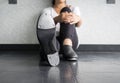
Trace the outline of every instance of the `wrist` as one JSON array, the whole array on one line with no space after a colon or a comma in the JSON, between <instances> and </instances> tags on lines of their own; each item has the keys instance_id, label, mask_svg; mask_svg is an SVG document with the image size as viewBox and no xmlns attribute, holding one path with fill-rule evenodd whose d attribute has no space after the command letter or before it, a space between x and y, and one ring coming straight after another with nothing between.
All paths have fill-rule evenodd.
<instances>
[{"instance_id":1,"label":"wrist","mask_svg":"<svg viewBox=\"0 0 120 83\"><path fill-rule=\"evenodd\" d=\"M78 23L79 23L81 19L79 18L81 17L77 16L78 20L77 24Z\"/></svg>"},{"instance_id":2,"label":"wrist","mask_svg":"<svg viewBox=\"0 0 120 83\"><path fill-rule=\"evenodd\" d=\"M54 20L57 25L58 22L62 22L60 14L58 17L57 15L54 19Z\"/></svg>"},{"instance_id":3,"label":"wrist","mask_svg":"<svg viewBox=\"0 0 120 83\"><path fill-rule=\"evenodd\" d=\"M82 23L82 21L80 19L75 25L76 27L80 27Z\"/></svg>"},{"instance_id":4,"label":"wrist","mask_svg":"<svg viewBox=\"0 0 120 83\"><path fill-rule=\"evenodd\" d=\"M57 24L59 22L58 17L57 15L54 19L55 24Z\"/></svg>"}]
</instances>

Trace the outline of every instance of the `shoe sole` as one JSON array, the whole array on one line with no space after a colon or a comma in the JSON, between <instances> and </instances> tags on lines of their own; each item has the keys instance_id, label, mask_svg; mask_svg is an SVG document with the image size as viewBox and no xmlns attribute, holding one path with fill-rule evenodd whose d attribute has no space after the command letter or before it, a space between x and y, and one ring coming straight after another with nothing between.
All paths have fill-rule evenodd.
<instances>
[{"instance_id":1,"label":"shoe sole","mask_svg":"<svg viewBox=\"0 0 120 83\"><path fill-rule=\"evenodd\" d=\"M59 55L57 51L56 53L50 54L47 55L48 62L51 66L55 66L59 65L60 61Z\"/></svg>"},{"instance_id":2,"label":"shoe sole","mask_svg":"<svg viewBox=\"0 0 120 83\"><path fill-rule=\"evenodd\" d=\"M67 58L67 60L72 61L77 61L77 58Z\"/></svg>"},{"instance_id":3,"label":"shoe sole","mask_svg":"<svg viewBox=\"0 0 120 83\"><path fill-rule=\"evenodd\" d=\"M65 60L72 61L77 61L79 59L76 57L64 57Z\"/></svg>"}]
</instances>

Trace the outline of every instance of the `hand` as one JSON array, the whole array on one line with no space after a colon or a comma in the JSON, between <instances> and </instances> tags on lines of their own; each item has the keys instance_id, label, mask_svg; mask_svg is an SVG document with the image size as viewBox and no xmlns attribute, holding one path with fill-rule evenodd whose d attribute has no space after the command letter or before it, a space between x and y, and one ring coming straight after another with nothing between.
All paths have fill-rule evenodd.
<instances>
[{"instance_id":1,"label":"hand","mask_svg":"<svg viewBox=\"0 0 120 83\"><path fill-rule=\"evenodd\" d=\"M62 22L73 24L75 24L79 22L80 21L80 17L73 13L72 13L64 12L66 13L61 13L63 14L62 17Z\"/></svg>"},{"instance_id":2,"label":"hand","mask_svg":"<svg viewBox=\"0 0 120 83\"><path fill-rule=\"evenodd\" d=\"M72 16L72 18L70 22L70 24L75 24L79 22L80 21L80 17L73 13L72 14L71 18Z\"/></svg>"},{"instance_id":3,"label":"hand","mask_svg":"<svg viewBox=\"0 0 120 83\"><path fill-rule=\"evenodd\" d=\"M72 13L65 12L63 13L62 13L58 16L54 18L55 22L55 23L60 22L68 23L72 24L76 24L80 19L80 17Z\"/></svg>"},{"instance_id":4,"label":"hand","mask_svg":"<svg viewBox=\"0 0 120 83\"><path fill-rule=\"evenodd\" d=\"M72 13L64 12L60 14L60 22L70 23L72 18Z\"/></svg>"},{"instance_id":5,"label":"hand","mask_svg":"<svg viewBox=\"0 0 120 83\"><path fill-rule=\"evenodd\" d=\"M71 23L72 19L73 19L72 14L73 13L71 13L66 12L62 14L66 16L63 16L63 20L62 18L63 21L61 22L67 23Z\"/></svg>"}]
</instances>

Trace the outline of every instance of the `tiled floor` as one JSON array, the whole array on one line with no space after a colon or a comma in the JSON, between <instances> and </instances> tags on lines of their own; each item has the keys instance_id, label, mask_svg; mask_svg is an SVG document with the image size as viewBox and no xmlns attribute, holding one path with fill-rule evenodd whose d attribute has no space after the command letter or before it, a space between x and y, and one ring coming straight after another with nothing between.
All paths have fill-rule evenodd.
<instances>
[{"instance_id":1,"label":"tiled floor","mask_svg":"<svg viewBox=\"0 0 120 83\"><path fill-rule=\"evenodd\" d=\"M0 52L0 83L120 83L120 52L82 52L78 52L79 58L78 62L72 62L60 60L62 61L58 67L40 66L39 65L39 56L38 52L25 52L4 51Z\"/></svg>"}]
</instances>

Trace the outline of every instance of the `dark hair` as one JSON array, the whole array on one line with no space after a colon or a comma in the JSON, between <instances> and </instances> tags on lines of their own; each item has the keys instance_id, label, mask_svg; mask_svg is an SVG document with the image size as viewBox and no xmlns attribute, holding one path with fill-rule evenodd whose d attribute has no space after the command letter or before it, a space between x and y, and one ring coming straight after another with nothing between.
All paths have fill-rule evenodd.
<instances>
[{"instance_id":1,"label":"dark hair","mask_svg":"<svg viewBox=\"0 0 120 83\"><path fill-rule=\"evenodd\" d=\"M55 5L55 0L52 0L52 5Z\"/></svg>"}]
</instances>

